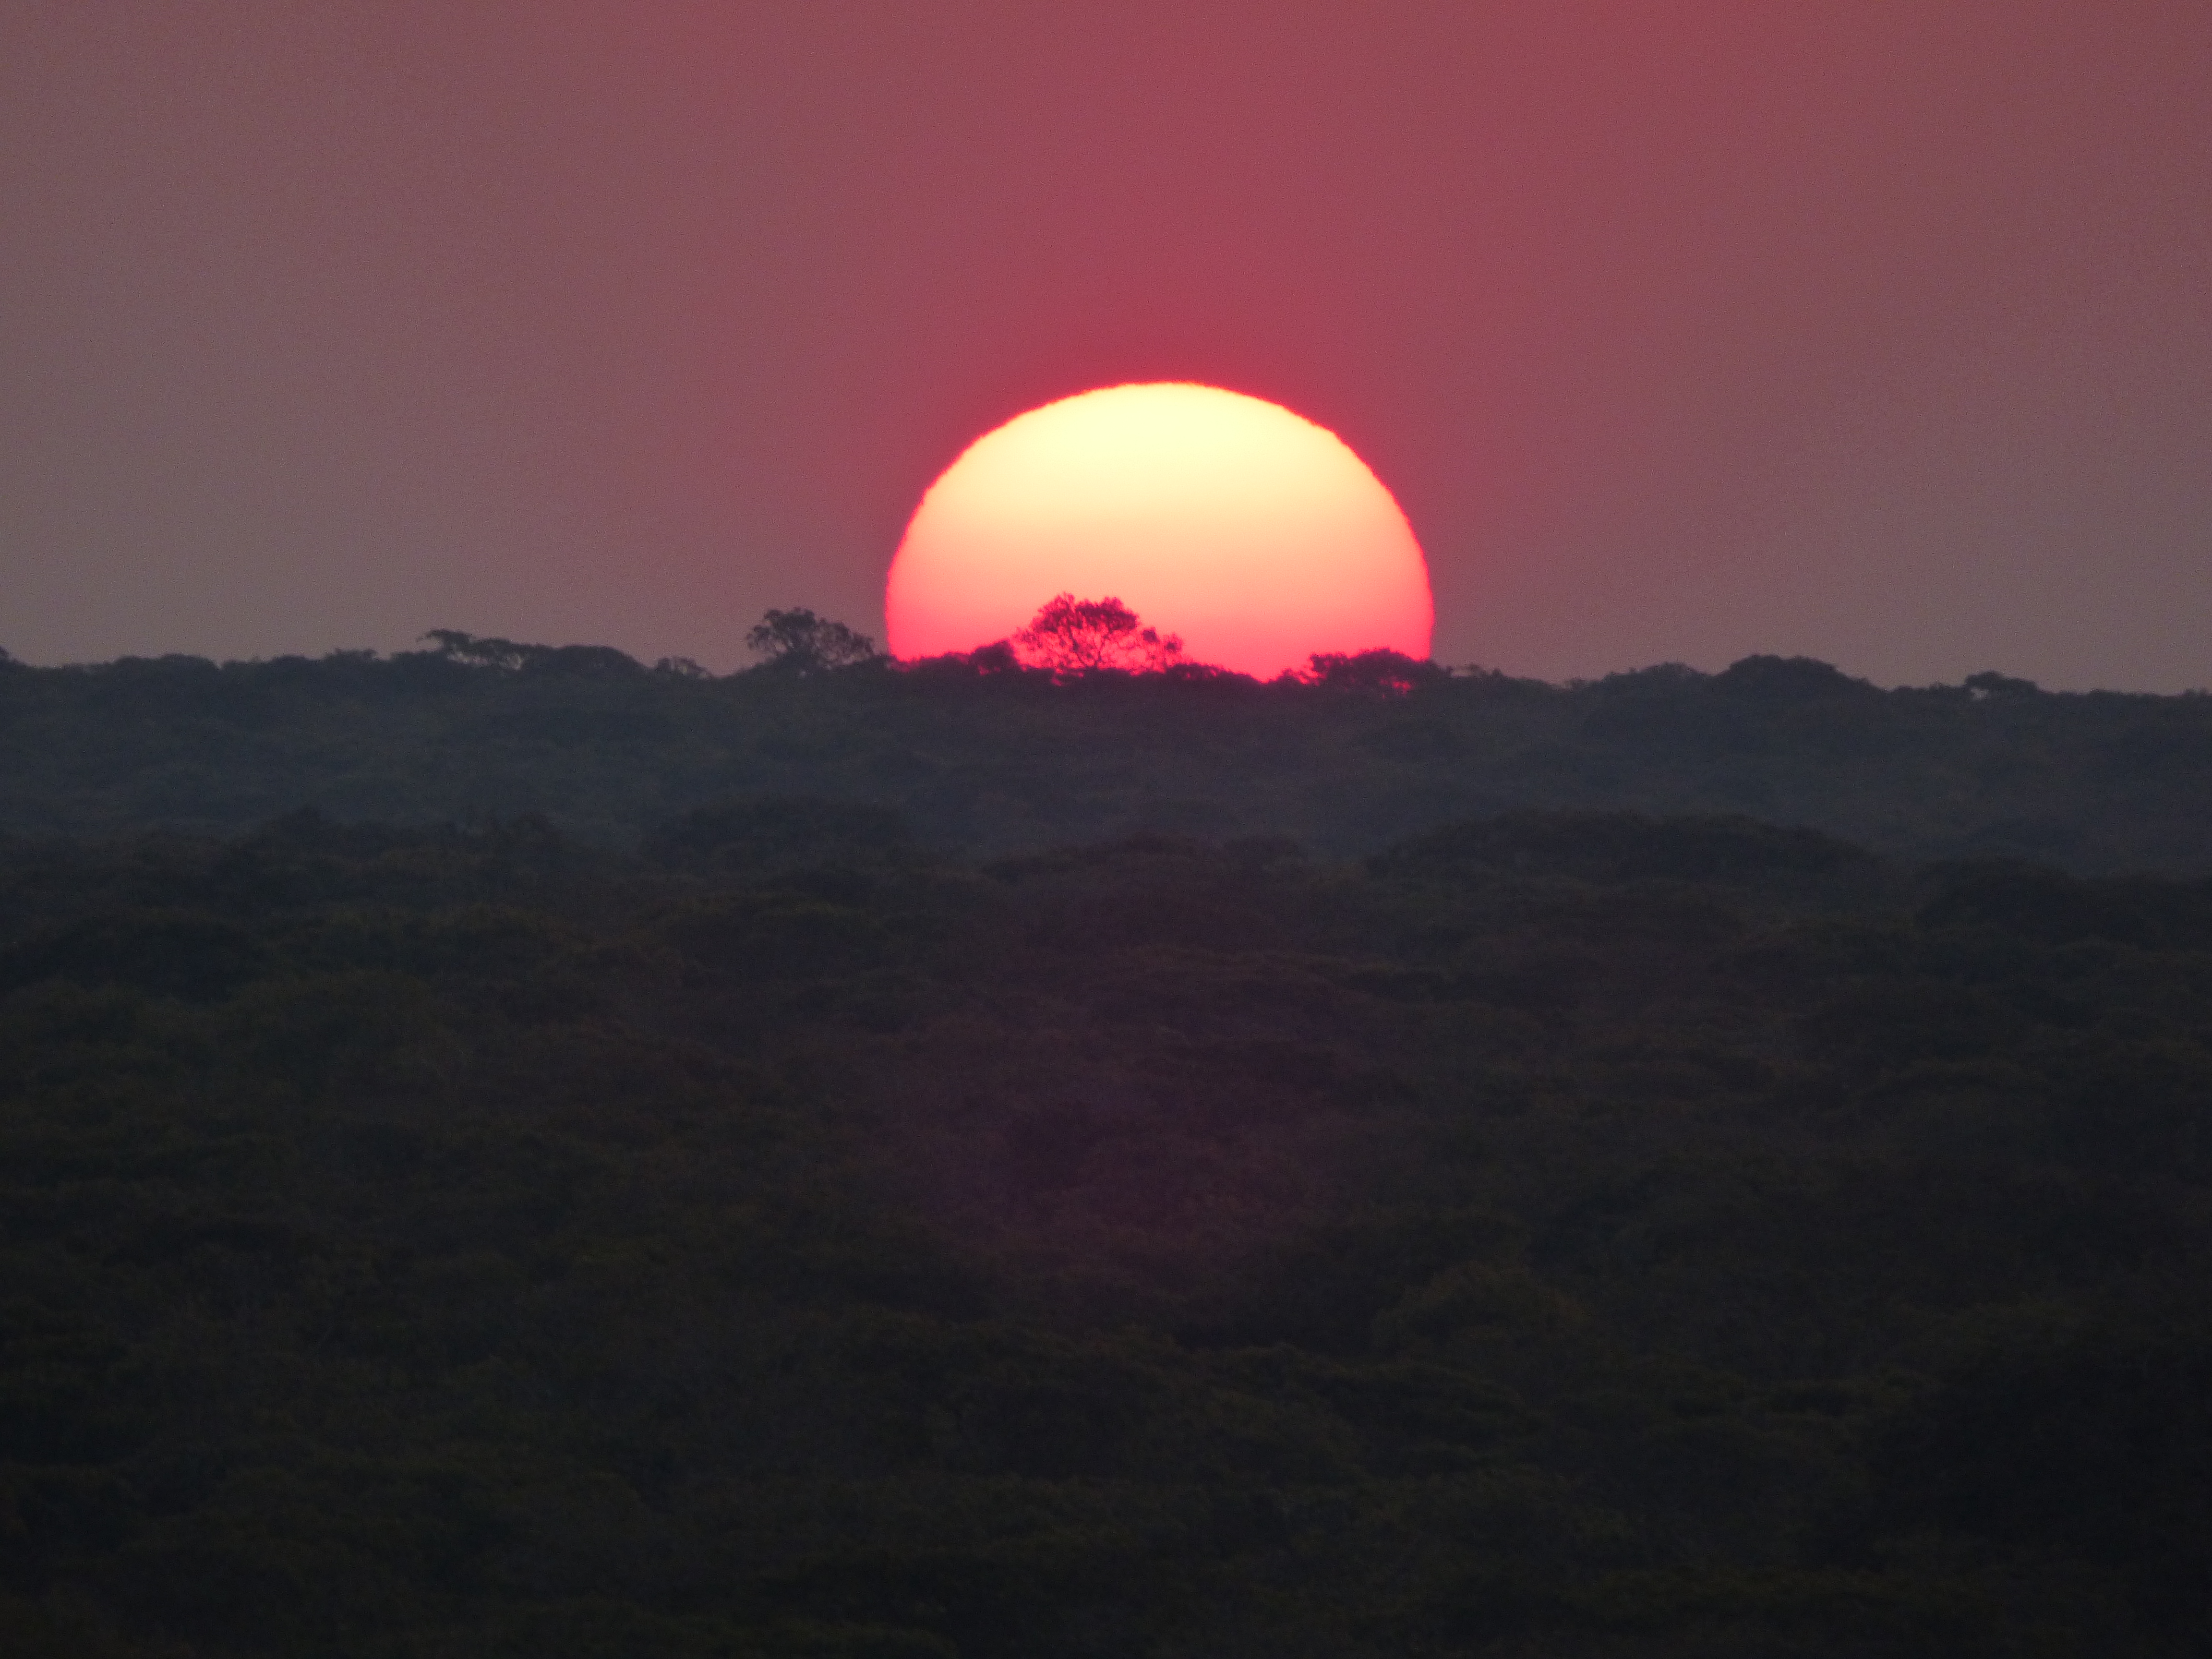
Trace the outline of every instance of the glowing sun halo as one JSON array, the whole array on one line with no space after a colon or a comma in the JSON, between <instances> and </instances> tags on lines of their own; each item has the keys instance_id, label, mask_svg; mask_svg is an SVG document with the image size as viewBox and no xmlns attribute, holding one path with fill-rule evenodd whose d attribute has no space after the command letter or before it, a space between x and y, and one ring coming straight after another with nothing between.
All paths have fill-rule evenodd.
<instances>
[{"instance_id":1,"label":"glowing sun halo","mask_svg":"<svg viewBox=\"0 0 2212 1659\"><path fill-rule=\"evenodd\" d=\"M928 490L911 520L890 568L886 599L889 647L902 659L966 651L1012 635L1054 594L1120 599L1146 623L1182 637L1188 659L1266 678L1304 665L1312 653L1389 647L1420 659L1429 654L1433 612L1424 556L1405 518L1377 477L1334 434L1269 402L1212 387L1175 383L1122 386L1086 392L1025 413L975 441Z\"/></svg>"}]
</instances>

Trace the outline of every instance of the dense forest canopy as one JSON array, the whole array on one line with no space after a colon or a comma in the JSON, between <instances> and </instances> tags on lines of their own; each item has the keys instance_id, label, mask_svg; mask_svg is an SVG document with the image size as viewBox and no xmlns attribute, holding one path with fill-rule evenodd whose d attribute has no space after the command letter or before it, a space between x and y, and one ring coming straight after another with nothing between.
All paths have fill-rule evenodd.
<instances>
[{"instance_id":1,"label":"dense forest canopy","mask_svg":"<svg viewBox=\"0 0 2212 1659\"><path fill-rule=\"evenodd\" d=\"M2051 695L2005 678L1886 692L1816 663L1770 658L1554 686L1368 653L1267 684L1174 660L1143 674L1001 649L893 665L853 631L794 611L766 619L751 672L441 632L425 652L223 665L177 658L0 675L0 1652L28 1659L1398 1659L1398 1656L2202 1656L2212 1632L2212 698ZM1144 648L1135 617L1065 616Z\"/></svg>"},{"instance_id":2,"label":"dense forest canopy","mask_svg":"<svg viewBox=\"0 0 2212 1659\"><path fill-rule=\"evenodd\" d=\"M173 657L46 670L0 664L0 834L101 836L154 826L222 836L306 806L343 819L426 823L540 813L570 835L622 846L690 808L736 796L811 796L893 807L928 846L985 854L1149 831L1201 836L1286 834L1324 854L1361 854L1442 823L1525 806L1736 812L1812 827L1906 857L2019 854L2083 872L2212 870L2212 697L2050 693L1993 673L1953 686L1884 690L1810 660L1752 657L1717 675L1666 666L1565 686L1387 659L1328 659L1305 682L1266 684L1186 664L1149 673L1028 670L1012 650L894 666L850 629L795 611L770 613L761 668L718 678L679 659L647 667L609 647L532 646L441 630L428 651L223 664Z\"/></svg>"},{"instance_id":3,"label":"dense forest canopy","mask_svg":"<svg viewBox=\"0 0 2212 1659\"><path fill-rule=\"evenodd\" d=\"M1920 866L1747 818L1523 812L1443 827L1349 862L1311 857L1288 839L1143 836L981 861L938 854L888 808L755 799L684 814L623 852L521 818L474 830L356 827L299 813L239 838L16 843L0 866L0 1647L17 1656L862 1656L2191 1655L2211 1637L2212 882L2089 878L2002 860Z\"/></svg>"}]
</instances>

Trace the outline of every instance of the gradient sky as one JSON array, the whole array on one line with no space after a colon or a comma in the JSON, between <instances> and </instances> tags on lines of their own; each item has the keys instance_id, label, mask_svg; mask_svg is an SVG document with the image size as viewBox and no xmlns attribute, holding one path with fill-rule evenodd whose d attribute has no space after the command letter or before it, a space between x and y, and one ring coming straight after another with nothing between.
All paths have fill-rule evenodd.
<instances>
[{"instance_id":1,"label":"gradient sky","mask_svg":"<svg viewBox=\"0 0 2212 1659\"><path fill-rule=\"evenodd\" d=\"M880 634L882 575L921 491L974 436L1030 406L1104 383L1197 379L1279 401L1344 436L1398 495L1431 558L1440 659L1561 679L1674 659L1711 669L1753 651L1814 654L1884 683L1928 683L1991 667L2057 686L2172 690L2212 684L2212 9L2193 0L1875 3L1115 0L1115 4L573 0L0 2L0 646L40 662L179 650L226 656L404 645L433 626L739 664L743 631L767 606L803 605Z\"/></svg>"}]
</instances>

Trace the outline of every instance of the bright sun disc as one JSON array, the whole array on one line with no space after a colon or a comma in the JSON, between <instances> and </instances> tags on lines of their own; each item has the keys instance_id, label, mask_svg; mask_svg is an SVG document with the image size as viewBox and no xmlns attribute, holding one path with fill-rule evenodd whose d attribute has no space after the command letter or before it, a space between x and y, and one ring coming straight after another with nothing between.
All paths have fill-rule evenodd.
<instances>
[{"instance_id":1,"label":"bright sun disc","mask_svg":"<svg viewBox=\"0 0 2212 1659\"><path fill-rule=\"evenodd\" d=\"M893 561L885 596L889 643L894 655L911 659L969 650L1012 635L1054 594L1121 600L1147 624L1182 637L1187 659L1265 678L1304 665L1313 653L1387 648L1426 659L1434 616L1424 556L1402 513L1377 478L1335 434L1271 403L1210 386L1171 383L1115 386L1074 396L1022 415L973 443L924 495Z\"/></svg>"}]
</instances>

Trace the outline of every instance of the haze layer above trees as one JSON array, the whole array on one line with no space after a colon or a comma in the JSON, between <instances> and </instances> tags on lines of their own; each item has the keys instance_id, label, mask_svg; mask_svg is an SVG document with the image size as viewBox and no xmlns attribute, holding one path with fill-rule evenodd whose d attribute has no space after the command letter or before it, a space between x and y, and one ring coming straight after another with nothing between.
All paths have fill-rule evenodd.
<instances>
[{"instance_id":1,"label":"haze layer above trees","mask_svg":"<svg viewBox=\"0 0 2212 1659\"><path fill-rule=\"evenodd\" d=\"M568 833L611 845L631 845L652 825L718 799L810 796L890 806L930 846L992 853L1156 830L1216 838L1280 833L1325 853L1362 853L1431 825L1519 806L1735 811L1837 833L1881 850L1923 857L2004 852L2092 871L2212 869L2212 697L2052 694L1992 674L1953 687L1883 690L1807 659L1749 659L1716 676L1664 667L1565 687L1404 662L1338 661L1315 684L1261 684L1202 670L1050 676L990 653L900 669L869 659L858 635L833 637L837 652L715 679L680 661L647 668L609 648L517 646L447 632L434 652L219 665L178 657L50 670L0 663L0 834L84 836L150 828L228 834L307 805L344 820L427 823L543 814Z\"/></svg>"}]
</instances>

